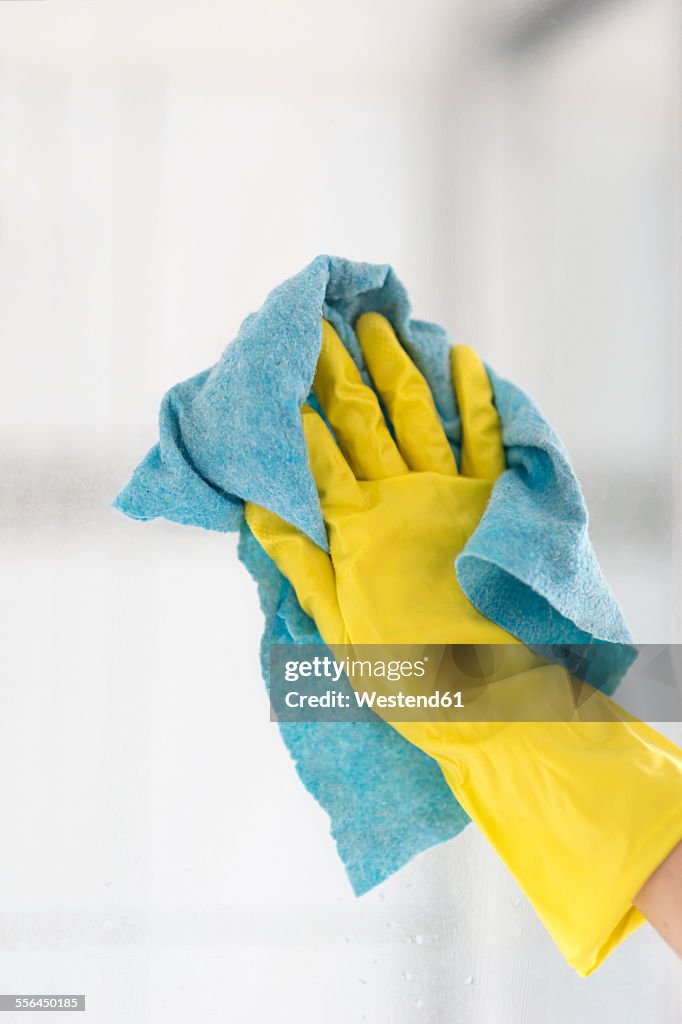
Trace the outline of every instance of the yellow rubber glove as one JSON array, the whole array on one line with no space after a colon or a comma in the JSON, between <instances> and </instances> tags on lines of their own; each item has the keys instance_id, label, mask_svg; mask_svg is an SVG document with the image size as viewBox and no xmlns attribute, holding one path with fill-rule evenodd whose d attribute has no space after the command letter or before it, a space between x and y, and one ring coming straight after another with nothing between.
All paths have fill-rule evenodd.
<instances>
[{"instance_id":1,"label":"yellow rubber glove","mask_svg":"<svg viewBox=\"0 0 682 1024\"><path fill-rule=\"evenodd\" d=\"M480 520L496 477L505 469L500 427L486 371L472 350L460 345L451 352L452 378L462 422L462 465L459 473L426 382L405 352L387 319L367 312L354 325L366 363L396 434L391 436L375 393L362 382L358 369L330 324L324 322L314 390L334 435L310 407L301 409L309 459L328 533L330 555L293 527L267 510L247 504L246 519L253 533L295 590L300 603L329 645L458 643L513 644L516 639L478 613L463 594L453 564ZM566 674L520 646L512 677L500 690L499 721L390 722L399 732L438 762L452 791L510 868L568 961L582 974L588 974L643 920L630 901L682 836L682 752L649 727L630 718L600 693L591 699L590 721L582 721L570 699ZM546 720L505 722L505 705L516 700L547 711Z\"/></svg>"},{"instance_id":2,"label":"yellow rubber glove","mask_svg":"<svg viewBox=\"0 0 682 1024\"><path fill-rule=\"evenodd\" d=\"M453 562L478 524L489 498L493 482L504 469L503 451L488 376L472 350L462 346L452 351L454 380L467 380L460 406L465 437L473 433L480 442L464 448L463 473L459 474L426 382L399 343L386 319L370 312L361 317L355 328L370 372L394 426L397 443L391 437L375 393L362 382L359 371L334 329L325 320L314 389L343 454L320 416L306 405L302 410L307 447L329 537L331 559L315 545L269 512L249 505L246 522L285 576L292 581L302 606L315 621L326 643L430 643L451 642L512 643L514 638L478 613L457 585Z\"/></svg>"}]
</instances>

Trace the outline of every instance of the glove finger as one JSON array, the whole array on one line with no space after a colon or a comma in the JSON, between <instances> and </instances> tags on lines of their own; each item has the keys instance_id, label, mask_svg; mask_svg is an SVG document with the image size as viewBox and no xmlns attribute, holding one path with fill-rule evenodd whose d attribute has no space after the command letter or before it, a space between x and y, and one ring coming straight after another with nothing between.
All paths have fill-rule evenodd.
<instances>
[{"instance_id":1,"label":"glove finger","mask_svg":"<svg viewBox=\"0 0 682 1024\"><path fill-rule=\"evenodd\" d=\"M380 479L407 473L407 468L390 434L377 398L373 391L363 383L358 369L337 333L328 321L323 320L321 349L314 382L314 391L337 440L357 479Z\"/></svg>"},{"instance_id":2,"label":"glove finger","mask_svg":"<svg viewBox=\"0 0 682 1024\"><path fill-rule=\"evenodd\" d=\"M462 446L461 469L464 476L494 481L505 470L505 457L499 416L494 404L492 388L486 370L478 356L469 346L459 345L451 349L450 355L452 378L460 414L462 429Z\"/></svg>"},{"instance_id":3,"label":"glove finger","mask_svg":"<svg viewBox=\"0 0 682 1024\"><path fill-rule=\"evenodd\" d=\"M369 371L391 419L400 451L410 469L420 471L432 471L447 475L457 475L457 466L436 409L430 389L425 379L401 345L389 321L379 313L369 312L362 315L354 325Z\"/></svg>"},{"instance_id":4,"label":"glove finger","mask_svg":"<svg viewBox=\"0 0 682 1024\"><path fill-rule=\"evenodd\" d=\"M337 598L335 574L329 555L293 526L270 511L248 502L245 506L245 517L250 529L266 553L294 588L299 603L303 609L315 622L324 640L328 643L347 643L346 633Z\"/></svg>"},{"instance_id":5,"label":"glove finger","mask_svg":"<svg viewBox=\"0 0 682 1024\"><path fill-rule=\"evenodd\" d=\"M362 494L359 485L335 440L321 417L305 403L301 408L304 432L311 472L315 482L325 522L336 512L347 512L360 510L364 505Z\"/></svg>"}]
</instances>

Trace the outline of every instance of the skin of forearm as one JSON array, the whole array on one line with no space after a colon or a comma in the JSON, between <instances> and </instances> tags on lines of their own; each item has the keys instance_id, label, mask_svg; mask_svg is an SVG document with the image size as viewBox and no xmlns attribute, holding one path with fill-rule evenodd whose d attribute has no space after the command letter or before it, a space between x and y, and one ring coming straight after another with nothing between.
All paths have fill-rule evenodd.
<instances>
[{"instance_id":1,"label":"skin of forearm","mask_svg":"<svg viewBox=\"0 0 682 1024\"><path fill-rule=\"evenodd\" d=\"M682 959L682 840L658 867L633 900L635 906L678 955Z\"/></svg>"}]
</instances>

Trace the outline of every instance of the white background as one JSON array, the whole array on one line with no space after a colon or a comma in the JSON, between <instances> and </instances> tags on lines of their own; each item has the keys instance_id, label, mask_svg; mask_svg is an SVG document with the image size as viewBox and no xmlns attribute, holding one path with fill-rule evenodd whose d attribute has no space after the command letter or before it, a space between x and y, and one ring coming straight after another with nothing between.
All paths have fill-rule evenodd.
<instances>
[{"instance_id":1,"label":"white background","mask_svg":"<svg viewBox=\"0 0 682 1024\"><path fill-rule=\"evenodd\" d=\"M157 407L164 389L210 364L270 288L321 252L392 263L410 290L416 315L441 322L534 396L566 443L589 498L595 547L639 642L681 641L679 501L679 294L678 25L673 0L629 0L573 5L432 0L348 2L120 2L0 4L0 488L2 495L0 783L3 835L0 875L0 990L87 993L89 1019L99 1024L210 1021L370 1024L673 1023L682 998L681 966L648 927L640 929L591 980L581 980L565 965L512 880L474 830L423 856L362 901L352 898L320 811L301 787L269 715L257 664L261 619L253 586L236 560L235 539L158 523L134 525L110 510L109 502L156 436Z\"/></svg>"}]
</instances>

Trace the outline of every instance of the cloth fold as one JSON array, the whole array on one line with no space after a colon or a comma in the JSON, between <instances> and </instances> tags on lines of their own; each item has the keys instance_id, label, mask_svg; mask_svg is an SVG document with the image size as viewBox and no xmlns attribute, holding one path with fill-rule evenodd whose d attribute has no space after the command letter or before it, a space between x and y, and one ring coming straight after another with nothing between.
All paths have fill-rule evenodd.
<instances>
[{"instance_id":1,"label":"cloth fold","mask_svg":"<svg viewBox=\"0 0 682 1024\"><path fill-rule=\"evenodd\" d=\"M267 683L269 643L322 643L313 622L301 609L291 587L260 548L243 521L245 499L273 510L326 550L327 540L307 457L299 411L310 392L320 347L322 316L330 320L367 379L352 325L361 313L372 310L386 315L428 382L452 449L459 458L460 424L450 381L447 336L438 325L412 319L408 294L390 267L321 256L270 293L259 311L246 317L238 334L215 366L172 388L162 400L158 440L113 503L124 514L143 521L158 517L222 532L240 530L239 556L256 580L265 619L261 666ZM457 561L456 571L465 594L481 612L528 644L547 653L549 644L579 647L587 680L611 692L635 656L623 616L602 574L588 536L586 507L564 448L535 405L521 391L489 370L503 431L508 469L498 480L481 523ZM416 854L459 833L469 820L450 792L435 763L378 719L374 723L281 723L281 731L303 783L329 814L332 834L356 894L363 893L394 872Z\"/></svg>"}]
</instances>

